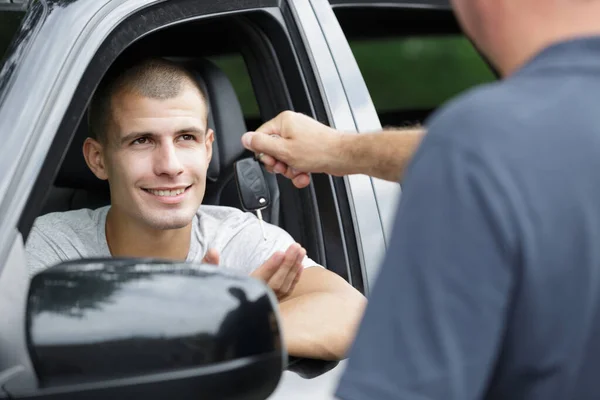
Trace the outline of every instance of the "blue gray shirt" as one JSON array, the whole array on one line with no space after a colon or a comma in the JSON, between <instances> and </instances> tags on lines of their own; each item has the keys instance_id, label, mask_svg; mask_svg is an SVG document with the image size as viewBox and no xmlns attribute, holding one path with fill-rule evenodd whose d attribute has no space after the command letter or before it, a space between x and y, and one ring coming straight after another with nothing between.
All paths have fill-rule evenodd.
<instances>
[{"instance_id":1,"label":"blue gray shirt","mask_svg":"<svg viewBox=\"0 0 600 400\"><path fill-rule=\"evenodd\" d=\"M391 243L337 393L342 400L427 399L462 400L480 399L575 400L600 399L600 37L573 40L548 47L508 79L472 90L444 107L427 122L428 133L407 171Z\"/></svg>"}]
</instances>

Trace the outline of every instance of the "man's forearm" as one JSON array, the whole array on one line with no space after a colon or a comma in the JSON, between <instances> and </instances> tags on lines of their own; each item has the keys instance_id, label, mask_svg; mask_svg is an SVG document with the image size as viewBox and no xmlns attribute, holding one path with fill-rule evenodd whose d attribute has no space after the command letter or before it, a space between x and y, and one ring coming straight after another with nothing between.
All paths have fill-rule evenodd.
<instances>
[{"instance_id":1,"label":"man's forearm","mask_svg":"<svg viewBox=\"0 0 600 400\"><path fill-rule=\"evenodd\" d=\"M280 303L283 334L288 352L291 356L329 360L336 360L344 358L349 347L353 340L366 303L365 299L359 294L348 296L342 296L337 293L323 292L313 292L296 297Z\"/></svg>"},{"instance_id":2,"label":"man's forearm","mask_svg":"<svg viewBox=\"0 0 600 400\"><path fill-rule=\"evenodd\" d=\"M364 174L385 180L397 182L402 178L406 167L417 148L425 132L423 128L406 128L408 129L387 130L377 133L343 134L340 139L340 147L336 163L336 169L341 175L356 174Z\"/></svg>"}]
</instances>

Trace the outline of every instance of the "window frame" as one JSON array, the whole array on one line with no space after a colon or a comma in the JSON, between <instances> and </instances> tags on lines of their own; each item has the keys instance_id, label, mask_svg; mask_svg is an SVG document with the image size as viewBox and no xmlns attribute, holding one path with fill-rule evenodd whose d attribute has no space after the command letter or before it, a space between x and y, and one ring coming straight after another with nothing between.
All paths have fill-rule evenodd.
<instances>
[{"instance_id":1,"label":"window frame","mask_svg":"<svg viewBox=\"0 0 600 400\"><path fill-rule=\"evenodd\" d=\"M327 123L329 119L323 103L313 67L305 51L292 13L286 3L282 3L278 20L265 15L265 24L271 24L270 29L282 28L287 33L260 42L266 46L258 51L243 53L252 82L259 88L255 90L262 118L268 119L285 109L293 109L310 115ZM45 197L54 180L83 115L90 96L104 74L123 49L144 35L172 24L222 16L244 13L252 9L191 16L179 13L175 19L169 22L147 17L150 9L164 17L176 14L160 11L161 7L150 6L121 22L102 43L92 57L81 78L65 112L38 174L17 226L25 240L45 201ZM298 191L285 179L279 179L282 196L299 211L298 216L288 212L288 225L300 221L304 224L292 234L305 245L315 260L347 279L360 275L360 265L349 264L359 256L347 253L346 242L356 242L352 232L328 231L328 235L323 236L323 223L339 225L339 221L321 221L323 214L319 209L319 197L331 195L331 187L320 191L318 197L312 184L307 190ZM141 28L136 24L142 14L158 26ZM270 68L264 68L265 64L255 62L266 57L279 62L269 62ZM289 46L269 46L276 41L289 41ZM362 283L354 281L355 286L362 289ZM265 11L273 14L274 7ZM283 80L283 69L288 74ZM261 6L253 10L266 10ZM281 87L288 89L281 93ZM183 0L179 3L191 3ZM253 34L260 36L260 31ZM167 5L178 4L172 2Z\"/></svg>"}]
</instances>

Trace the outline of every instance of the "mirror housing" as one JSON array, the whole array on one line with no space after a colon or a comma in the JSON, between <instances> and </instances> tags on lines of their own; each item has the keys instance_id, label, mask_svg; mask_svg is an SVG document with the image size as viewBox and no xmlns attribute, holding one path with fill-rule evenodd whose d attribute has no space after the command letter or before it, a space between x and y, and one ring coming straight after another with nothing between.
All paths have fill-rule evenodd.
<instances>
[{"instance_id":1,"label":"mirror housing","mask_svg":"<svg viewBox=\"0 0 600 400\"><path fill-rule=\"evenodd\" d=\"M49 399L108 398L115 399L124 398L163 399L173 396L179 399L264 399L272 393L279 380L287 358L280 333L276 298L264 283L251 277L235 275L212 266L137 259L99 259L67 262L45 270L33 277L30 287L27 308L27 328L30 357L39 381L39 388L28 393L8 393L14 398Z\"/></svg>"}]
</instances>

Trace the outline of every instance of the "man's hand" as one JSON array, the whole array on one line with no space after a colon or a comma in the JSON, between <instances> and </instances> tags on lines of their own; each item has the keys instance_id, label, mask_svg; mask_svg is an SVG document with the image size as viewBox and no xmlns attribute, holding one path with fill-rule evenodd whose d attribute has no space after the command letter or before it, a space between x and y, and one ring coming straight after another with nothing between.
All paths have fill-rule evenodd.
<instances>
[{"instance_id":1,"label":"man's hand","mask_svg":"<svg viewBox=\"0 0 600 400\"><path fill-rule=\"evenodd\" d=\"M274 292L279 300L283 299L291 293L299 280L303 269L302 261L306 255L306 250L296 243L290 246L285 253L281 252L276 252L263 264L249 275L260 279L267 283Z\"/></svg>"},{"instance_id":2,"label":"man's hand","mask_svg":"<svg viewBox=\"0 0 600 400\"><path fill-rule=\"evenodd\" d=\"M356 134L345 134L320 123L309 117L295 112L286 111L261 126L254 132L248 132L241 137L244 147L254 152L270 172L280 173L292 180L293 184L299 188L306 187L310 182L309 172L322 173L338 176L354 174L363 174L394 182L401 181L405 170L426 131L420 127L412 127L392 129L376 132Z\"/></svg>"},{"instance_id":3,"label":"man's hand","mask_svg":"<svg viewBox=\"0 0 600 400\"><path fill-rule=\"evenodd\" d=\"M212 249L208 249L207 254L206 252L204 259L203 257L202 263L211 264L218 266L220 261L220 257L219 252L215 249L210 248Z\"/></svg>"},{"instance_id":4,"label":"man's hand","mask_svg":"<svg viewBox=\"0 0 600 400\"><path fill-rule=\"evenodd\" d=\"M310 183L309 172L323 172L335 175L341 175L335 166L337 158L336 152L339 148L339 141L341 133L305 115L289 111L285 111L261 126L254 132L248 132L241 139L246 148L260 155L260 160L270 172L280 173L292 180L294 185L299 188L305 187Z\"/></svg>"}]
</instances>

